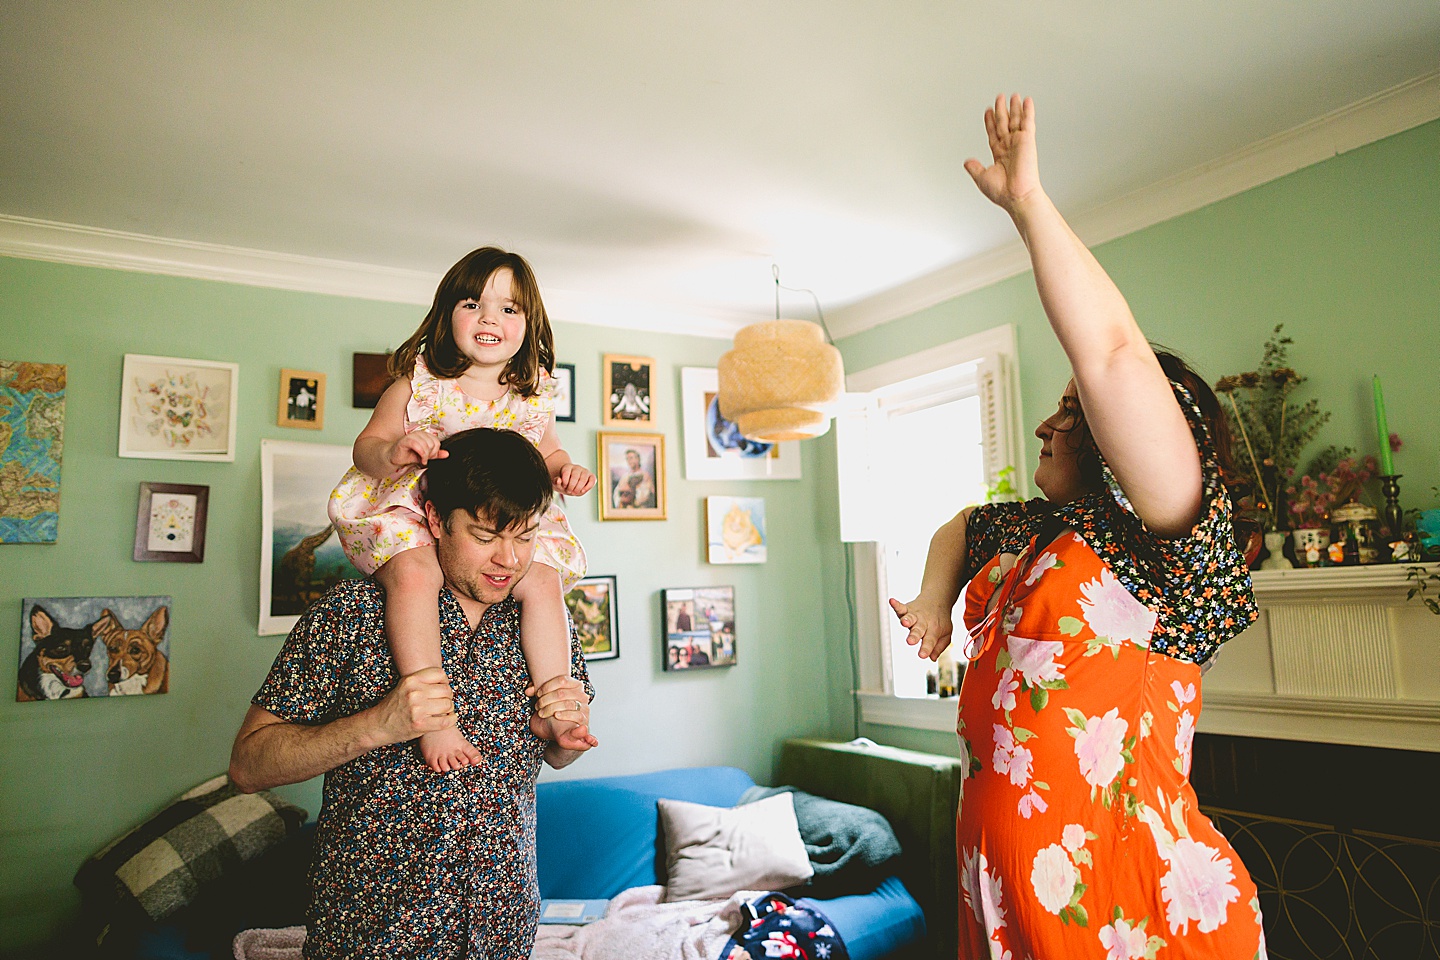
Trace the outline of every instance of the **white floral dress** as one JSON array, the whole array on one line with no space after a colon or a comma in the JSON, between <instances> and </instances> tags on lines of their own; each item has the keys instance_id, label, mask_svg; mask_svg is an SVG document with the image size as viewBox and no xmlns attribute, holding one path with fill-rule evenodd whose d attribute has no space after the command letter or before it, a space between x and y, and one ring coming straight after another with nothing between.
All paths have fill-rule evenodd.
<instances>
[{"instance_id":1,"label":"white floral dress","mask_svg":"<svg viewBox=\"0 0 1440 960\"><path fill-rule=\"evenodd\" d=\"M327 508L347 556L363 572L370 574L402 551L435 543L424 520L422 495L424 467L415 466L392 479L376 479L350 467L331 495ZM538 446L553 415L557 382L542 370L540 388L535 396L525 398L512 390L495 401L480 401L464 393L456 380L432 377L421 358L417 358L411 380L412 395L406 410L405 433L426 429L442 439L464 430L479 427L513 430ZM571 530L558 496L543 516L537 532L534 560L555 568L560 574L563 592L567 592L585 575L586 559L582 545Z\"/></svg>"}]
</instances>

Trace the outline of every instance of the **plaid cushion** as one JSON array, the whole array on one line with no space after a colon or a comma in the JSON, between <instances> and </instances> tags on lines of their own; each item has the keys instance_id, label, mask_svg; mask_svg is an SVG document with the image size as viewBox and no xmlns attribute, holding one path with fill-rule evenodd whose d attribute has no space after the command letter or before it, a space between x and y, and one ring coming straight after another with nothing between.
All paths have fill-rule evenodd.
<instances>
[{"instance_id":1,"label":"plaid cushion","mask_svg":"<svg viewBox=\"0 0 1440 960\"><path fill-rule=\"evenodd\" d=\"M266 791L243 795L223 774L192 789L148 821L117 839L83 863L74 880L94 914L105 926L163 920L190 903L203 887L219 879L227 869L256 857L294 831L308 818L307 812Z\"/></svg>"}]
</instances>

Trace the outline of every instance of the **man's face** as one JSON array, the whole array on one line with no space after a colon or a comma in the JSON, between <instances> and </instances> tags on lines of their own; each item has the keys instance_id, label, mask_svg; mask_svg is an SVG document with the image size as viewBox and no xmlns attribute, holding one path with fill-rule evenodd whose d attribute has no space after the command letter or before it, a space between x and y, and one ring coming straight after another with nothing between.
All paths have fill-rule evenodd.
<instances>
[{"instance_id":1,"label":"man's face","mask_svg":"<svg viewBox=\"0 0 1440 960\"><path fill-rule=\"evenodd\" d=\"M504 530L497 530L484 511L475 516L460 508L449 514L448 530L432 504L426 503L426 512L430 531L435 538L438 560L448 586L465 597L486 605L497 603L509 597L515 586L528 570L533 558L534 539L538 524L538 516Z\"/></svg>"},{"instance_id":2,"label":"man's face","mask_svg":"<svg viewBox=\"0 0 1440 960\"><path fill-rule=\"evenodd\" d=\"M638 472L641 468L641 459L639 453L632 450L626 452L625 456L628 467L633 472Z\"/></svg>"}]
</instances>

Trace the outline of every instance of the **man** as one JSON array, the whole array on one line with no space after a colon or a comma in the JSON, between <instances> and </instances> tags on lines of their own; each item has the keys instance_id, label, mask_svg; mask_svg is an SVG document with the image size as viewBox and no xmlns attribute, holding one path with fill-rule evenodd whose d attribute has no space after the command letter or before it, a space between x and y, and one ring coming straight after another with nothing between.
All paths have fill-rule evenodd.
<instances>
[{"instance_id":1,"label":"man","mask_svg":"<svg viewBox=\"0 0 1440 960\"><path fill-rule=\"evenodd\" d=\"M352 958L455 958L521 960L529 956L538 914L534 838L534 784L542 760L559 769L598 743L588 730L590 689L579 643L572 637L572 673L532 690L519 643L519 613L511 591L530 566L534 533L553 488L541 454L522 435L479 428L456 434L441 444L447 455L428 464L426 513L446 585L439 597L444 670L431 668L397 679L385 636L383 592L373 579L344 581L309 608L291 633L241 726L233 750L229 775L241 789L251 791L326 774L324 798L317 828L305 957L309 960ZM483 753L481 763L449 774L429 772L410 740L453 723ZM553 717L577 723L554 742L541 741L530 728L538 717Z\"/></svg>"}]
</instances>

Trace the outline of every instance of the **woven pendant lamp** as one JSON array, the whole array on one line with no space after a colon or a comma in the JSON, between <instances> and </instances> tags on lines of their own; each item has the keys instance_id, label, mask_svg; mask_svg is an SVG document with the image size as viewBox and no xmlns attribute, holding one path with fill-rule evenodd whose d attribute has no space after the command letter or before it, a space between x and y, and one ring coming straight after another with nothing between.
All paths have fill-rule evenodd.
<instances>
[{"instance_id":1,"label":"woven pendant lamp","mask_svg":"<svg viewBox=\"0 0 1440 960\"><path fill-rule=\"evenodd\" d=\"M734 348L721 357L718 364L719 413L736 424L741 434L753 440L770 443L809 439L823 435L829 428L833 409L844 390L843 362L839 351L827 341L820 325L807 321L778 318L778 270L774 270L777 284L777 319L744 326L735 336Z\"/></svg>"}]
</instances>

